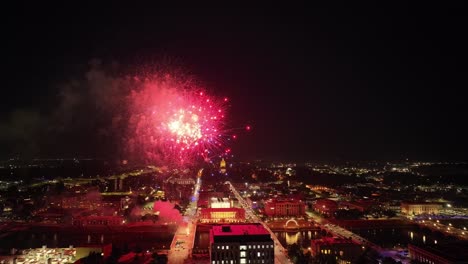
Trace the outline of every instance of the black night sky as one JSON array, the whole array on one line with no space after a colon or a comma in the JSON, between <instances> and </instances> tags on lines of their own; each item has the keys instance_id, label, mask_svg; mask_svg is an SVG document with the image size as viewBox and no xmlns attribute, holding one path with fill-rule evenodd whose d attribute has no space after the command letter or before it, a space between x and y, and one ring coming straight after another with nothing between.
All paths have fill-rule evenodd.
<instances>
[{"instance_id":1,"label":"black night sky","mask_svg":"<svg viewBox=\"0 0 468 264\"><path fill-rule=\"evenodd\" d=\"M461 5L421 5L357 6L261 5L227 6L182 4L178 6L150 5L128 2L121 6L60 6L28 5L5 8L2 20L3 82L0 109L0 158L8 158L14 155L51 156L92 156L97 145L80 130L49 140L47 144L37 143L48 136L38 133L41 117L49 115L56 103L59 84L81 75L91 60L97 58L106 63L132 64L152 58L171 58L182 64L218 95L231 97L230 119L237 124L250 123L254 129L247 135L242 135L232 149L239 159L341 160L398 160L405 159L466 160L468 153L467 105L464 91L468 87L466 79L466 40L465 13ZM85 114L84 120L93 117Z\"/></svg>"}]
</instances>

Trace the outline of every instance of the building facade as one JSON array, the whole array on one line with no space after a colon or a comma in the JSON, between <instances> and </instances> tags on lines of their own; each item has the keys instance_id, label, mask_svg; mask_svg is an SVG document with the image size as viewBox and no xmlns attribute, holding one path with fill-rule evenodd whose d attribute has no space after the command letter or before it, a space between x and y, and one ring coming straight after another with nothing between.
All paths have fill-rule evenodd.
<instances>
[{"instance_id":1,"label":"building facade","mask_svg":"<svg viewBox=\"0 0 468 264\"><path fill-rule=\"evenodd\" d=\"M210 200L210 207L213 208L231 208L232 206L232 204L229 198L225 197L221 198L216 197L212 197Z\"/></svg>"},{"instance_id":2,"label":"building facade","mask_svg":"<svg viewBox=\"0 0 468 264\"><path fill-rule=\"evenodd\" d=\"M76 216L78 217L73 217L72 221L73 225L78 226L116 226L121 225L125 223L124 218L121 216Z\"/></svg>"},{"instance_id":3,"label":"building facade","mask_svg":"<svg viewBox=\"0 0 468 264\"><path fill-rule=\"evenodd\" d=\"M242 208L202 208L200 215L200 222L205 223L230 223L241 222L245 221L245 210Z\"/></svg>"},{"instance_id":4,"label":"building facade","mask_svg":"<svg viewBox=\"0 0 468 264\"><path fill-rule=\"evenodd\" d=\"M318 199L313 205L313 209L318 212L324 215L330 216L334 214L338 208L338 206L337 202L329 199Z\"/></svg>"},{"instance_id":5,"label":"building facade","mask_svg":"<svg viewBox=\"0 0 468 264\"><path fill-rule=\"evenodd\" d=\"M265 203L265 215L272 217L280 217L285 216L289 217L296 216L303 216L305 213L305 203L301 200L291 199L286 200L270 200Z\"/></svg>"},{"instance_id":6,"label":"building facade","mask_svg":"<svg viewBox=\"0 0 468 264\"><path fill-rule=\"evenodd\" d=\"M214 226L210 231L210 264L242 264L253 263L274 264L274 243L268 231L260 224L245 224L241 225L226 225Z\"/></svg>"},{"instance_id":7,"label":"building facade","mask_svg":"<svg viewBox=\"0 0 468 264\"><path fill-rule=\"evenodd\" d=\"M311 241L311 254L316 258L330 258L336 260L340 263L355 263L358 258L363 254L364 250L362 246L352 241L353 240L326 237L328 238L316 239Z\"/></svg>"},{"instance_id":8,"label":"building facade","mask_svg":"<svg viewBox=\"0 0 468 264\"><path fill-rule=\"evenodd\" d=\"M468 248L468 244L465 240L464 242L449 243L449 244L437 246L438 245L428 246L418 246L410 244L408 246L409 253L412 263L420 263L443 264L468 263L468 253L466 249Z\"/></svg>"},{"instance_id":9,"label":"building facade","mask_svg":"<svg viewBox=\"0 0 468 264\"><path fill-rule=\"evenodd\" d=\"M403 214L410 215L431 214L438 214L442 208L442 204L438 203L423 203L425 202L420 203L404 202L402 203L401 204L401 211Z\"/></svg>"}]
</instances>

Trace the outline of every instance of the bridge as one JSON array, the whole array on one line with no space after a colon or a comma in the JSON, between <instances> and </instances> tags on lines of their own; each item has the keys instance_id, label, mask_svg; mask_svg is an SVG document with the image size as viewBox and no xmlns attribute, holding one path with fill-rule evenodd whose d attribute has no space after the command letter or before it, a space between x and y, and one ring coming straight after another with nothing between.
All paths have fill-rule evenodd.
<instances>
[{"instance_id":1,"label":"bridge","mask_svg":"<svg viewBox=\"0 0 468 264\"><path fill-rule=\"evenodd\" d=\"M321 228L313 222L306 220L302 219L290 218L291 219L279 220L267 220L266 222L270 229L276 232L277 231L287 231L285 232L291 231L295 231L293 232L300 231L308 231L313 230L317 231Z\"/></svg>"},{"instance_id":2,"label":"bridge","mask_svg":"<svg viewBox=\"0 0 468 264\"><path fill-rule=\"evenodd\" d=\"M460 228L455 227L450 224L445 224L441 223L438 219L426 218L428 219L413 220L414 223L424 228L430 229L434 232L439 232L443 234L443 235L456 237L463 240L468 240L468 232L466 227Z\"/></svg>"}]
</instances>

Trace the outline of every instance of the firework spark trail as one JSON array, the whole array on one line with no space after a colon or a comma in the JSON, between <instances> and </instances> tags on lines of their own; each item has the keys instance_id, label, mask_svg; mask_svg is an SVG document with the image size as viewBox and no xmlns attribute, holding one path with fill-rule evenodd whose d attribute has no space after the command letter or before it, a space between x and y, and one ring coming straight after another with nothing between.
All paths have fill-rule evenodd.
<instances>
[{"instance_id":1,"label":"firework spark trail","mask_svg":"<svg viewBox=\"0 0 468 264\"><path fill-rule=\"evenodd\" d=\"M233 128L226 117L229 103L227 98L217 97L210 94L179 67L164 63L155 63L148 66L126 66L122 68L107 65L98 60L93 60L84 76L59 85L60 102L50 116L42 118L36 123L47 123L46 129L40 132L47 135L41 143L45 146L58 146L57 151L67 152L71 143L74 151L83 156L107 157L118 160L125 164L131 163L138 164L144 163L154 165L187 165L201 160L210 161L217 157L230 155L229 142L237 138L236 132L245 128ZM61 145L68 147L62 149Z\"/></svg>"},{"instance_id":2,"label":"firework spark trail","mask_svg":"<svg viewBox=\"0 0 468 264\"><path fill-rule=\"evenodd\" d=\"M137 88L130 95L129 145L132 150L138 152L143 152L148 161L162 161L172 163L190 163L201 157L206 160L216 155L230 152L230 149L226 148L226 139L236 137L227 134L225 115L228 99L215 97L208 94L202 89L193 84L191 80L178 79L169 75L154 75L150 78L136 79Z\"/></svg>"}]
</instances>

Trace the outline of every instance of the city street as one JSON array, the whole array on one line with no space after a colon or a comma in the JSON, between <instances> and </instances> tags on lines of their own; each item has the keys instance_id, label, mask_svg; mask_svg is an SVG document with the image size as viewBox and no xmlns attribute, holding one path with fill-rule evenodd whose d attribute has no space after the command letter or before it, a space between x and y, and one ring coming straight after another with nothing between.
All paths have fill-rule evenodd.
<instances>
[{"instance_id":1,"label":"city street","mask_svg":"<svg viewBox=\"0 0 468 264\"><path fill-rule=\"evenodd\" d=\"M262 224L266 230L270 233L272 239L273 239L275 246L274 245L275 255L275 263L282 264L292 263L289 258L287 254L287 250L283 247L279 241L276 236L266 224L260 219L255 215L251 207L247 204L243 198L229 181L225 184L229 184L231 190L234 194L243 208L245 209L246 214L246 218L250 218L254 222Z\"/></svg>"},{"instance_id":2,"label":"city street","mask_svg":"<svg viewBox=\"0 0 468 264\"><path fill-rule=\"evenodd\" d=\"M189 258L192 250L195 236L196 232L197 222L197 204L199 196L199 192L201 184L201 176L204 169L198 171L197 180L192 197L191 196L191 201L183 217L183 222L179 226L175 234L172 242L170 248L168 256L168 263L175 264L182 264L185 260Z\"/></svg>"}]
</instances>

